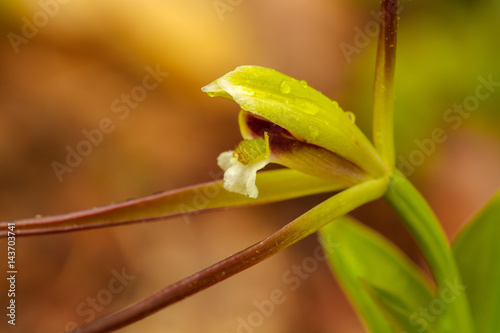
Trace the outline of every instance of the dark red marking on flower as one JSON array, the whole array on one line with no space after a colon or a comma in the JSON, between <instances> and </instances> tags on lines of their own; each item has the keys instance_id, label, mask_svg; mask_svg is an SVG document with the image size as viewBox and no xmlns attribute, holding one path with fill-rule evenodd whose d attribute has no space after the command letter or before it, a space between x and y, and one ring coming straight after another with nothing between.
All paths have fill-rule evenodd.
<instances>
[{"instance_id":1,"label":"dark red marking on flower","mask_svg":"<svg viewBox=\"0 0 500 333\"><path fill-rule=\"evenodd\" d=\"M263 138L266 132L270 134L276 134L288 138L302 141L306 141L298 137L279 125L275 124L264 118L253 114L249 112L244 112L245 122L251 133L254 138L260 137Z\"/></svg>"},{"instance_id":2,"label":"dark red marking on flower","mask_svg":"<svg viewBox=\"0 0 500 333\"><path fill-rule=\"evenodd\" d=\"M319 146L302 141L297 141L296 139L274 134L269 134L269 146L271 154L271 161L275 160L280 164L288 167L293 168L305 173L331 180L336 181L349 186L364 181L369 178L368 174L356 165L337 154Z\"/></svg>"}]
</instances>

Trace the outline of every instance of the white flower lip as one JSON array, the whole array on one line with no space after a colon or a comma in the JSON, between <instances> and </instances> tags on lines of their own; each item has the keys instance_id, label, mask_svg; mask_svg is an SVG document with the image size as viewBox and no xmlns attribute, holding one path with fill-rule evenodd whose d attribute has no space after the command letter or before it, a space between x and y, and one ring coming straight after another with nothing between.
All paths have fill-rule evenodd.
<instances>
[{"instance_id":1,"label":"white flower lip","mask_svg":"<svg viewBox=\"0 0 500 333\"><path fill-rule=\"evenodd\" d=\"M257 171L265 167L270 162L266 159L245 165L239 162L237 158L233 156L233 151L227 151L220 154L217 160L220 167L225 171L224 176L224 188L229 191L239 193L254 198L258 198L258 190L256 184L255 185Z\"/></svg>"}]
</instances>

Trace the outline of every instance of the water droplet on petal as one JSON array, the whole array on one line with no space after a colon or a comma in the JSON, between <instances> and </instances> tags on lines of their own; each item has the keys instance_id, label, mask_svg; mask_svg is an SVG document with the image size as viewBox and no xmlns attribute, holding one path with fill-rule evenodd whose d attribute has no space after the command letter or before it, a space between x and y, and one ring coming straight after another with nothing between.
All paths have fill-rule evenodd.
<instances>
[{"instance_id":1,"label":"water droplet on petal","mask_svg":"<svg viewBox=\"0 0 500 333\"><path fill-rule=\"evenodd\" d=\"M303 88L307 88L308 87L308 83L304 80L301 80L300 83Z\"/></svg>"},{"instance_id":2,"label":"water droplet on petal","mask_svg":"<svg viewBox=\"0 0 500 333\"><path fill-rule=\"evenodd\" d=\"M290 84L285 80L281 82L280 89L281 93L286 94L290 93L291 89Z\"/></svg>"},{"instance_id":3,"label":"water droplet on petal","mask_svg":"<svg viewBox=\"0 0 500 333\"><path fill-rule=\"evenodd\" d=\"M350 119L352 123L355 123L355 114L353 112L347 111L345 113Z\"/></svg>"},{"instance_id":4,"label":"water droplet on petal","mask_svg":"<svg viewBox=\"0 0 500 333\"><path fill-rule=\"evenodd\" d=\"M309 128L311 137L314 139L315 138L319 135L319 132L317 128L310 126Z\"/></svg>"},{"instance_id":5,"label":"water droplet on petal","mask_svg":"<svg viewBox=\"0 0 500 333\"><path fill-rule=\"evenodd\" d=\"M318 113L320 109L318 105L308 100L303 99L301 100L295 100L294 105L304 113L311 115L314 115Z\"/></svg>"},{"instance_id":6,"label":"water droplet on petal","mask_svg":"<svg viewBox=\"0 0 500 333\"><path fill-rule=\"evenodd\" d=\"M255 95L255 91L251 91L250 93L249 91L250 96L254 96Z\"/></svg>"}]
</instances>

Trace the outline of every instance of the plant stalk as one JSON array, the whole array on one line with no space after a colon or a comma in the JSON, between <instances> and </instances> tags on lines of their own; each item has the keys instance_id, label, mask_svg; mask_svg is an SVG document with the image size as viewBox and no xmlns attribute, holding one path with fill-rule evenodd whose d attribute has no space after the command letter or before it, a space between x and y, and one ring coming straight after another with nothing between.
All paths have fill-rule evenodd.
<instances>
[{"instance_id":1,"label":"plant stalk","mask_svg":"<svg viewBox=\"0 0 500 333\"><path fill-rule=\"evenodd\" d=\"M395 159L394 147L393 120L394 80L398 14L398 0L382 0L380 11L380 28L377 51L376 62L373 98L373 138L374 144L382 159L390 170L394 169Z\"/></svg>"},{"instance_id":2,"label":"plant stalk","mask_svg":"<svg viewBox=\"0 0 500 333\"><path fill-rule=\"evenodd\" d=\"M387 183L385 179L377 179L362 183L347 189L333 196L297 218L264 240L211 266L163 289L142 301L111 315L92 322L74 331L73 333L86 333L109 332L126 326L150 315L170 305L220 282L240 272L257 264L318 230L323 226L337 218L366 203L381 197L386 189Z\"/></svg>"}]
</instances>

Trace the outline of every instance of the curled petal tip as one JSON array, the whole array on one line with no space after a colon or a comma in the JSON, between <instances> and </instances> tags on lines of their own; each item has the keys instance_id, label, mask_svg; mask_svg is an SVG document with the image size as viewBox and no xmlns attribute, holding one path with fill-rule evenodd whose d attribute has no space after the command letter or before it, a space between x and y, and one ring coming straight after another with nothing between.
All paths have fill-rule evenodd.
<instances>
[{"instance_id":1,"label":"curled petal tip","mask_svg":"<svg viewBox=\"0 0 500 333\"><path fill-rule=\"evenodd\" d=\"M213 81L213 82L201 88L202 91L210 95L210 94L219 90L222 90L218 84L217 85L217 81Z\"/></svg>"},{"instance_id":2,"label":"curled petal tip","mask_svg":"<svg viewBox=\"0 0 500 333\"><path fill-rule=\"evenodd\" d=\"M221 79L219 79L201 88L202 91L206 93L211 97L222 97L230 99L232 99L231 95L227 93L224 89L222 89L218 81Z\"/></svg>"}]
</instances>

